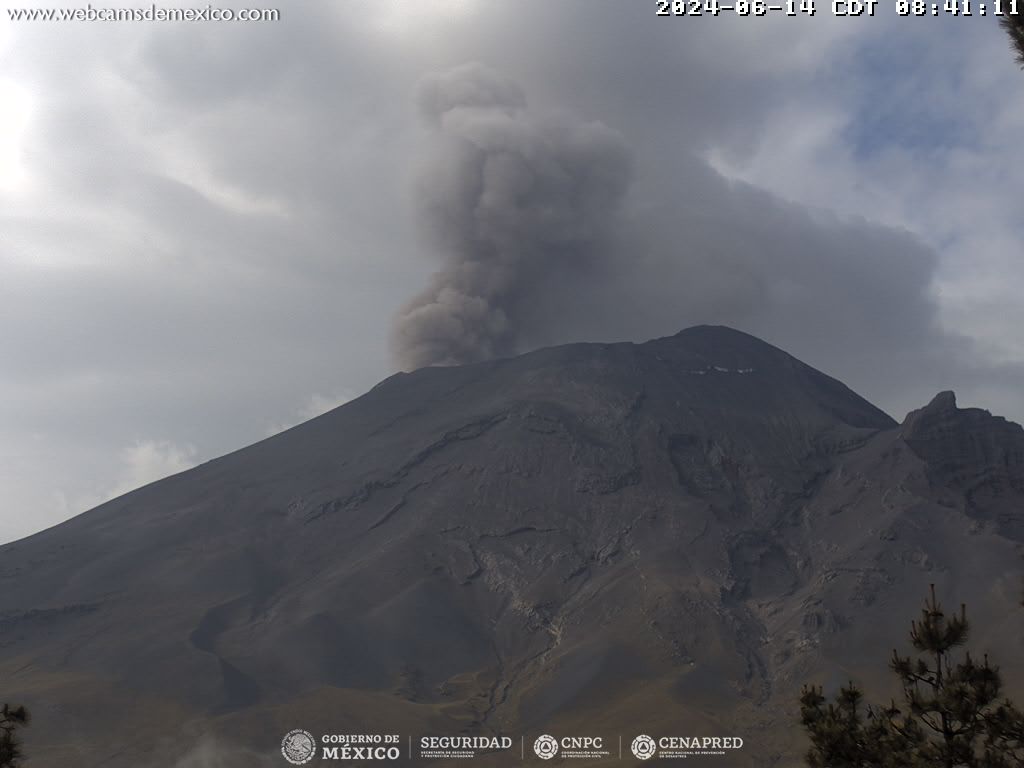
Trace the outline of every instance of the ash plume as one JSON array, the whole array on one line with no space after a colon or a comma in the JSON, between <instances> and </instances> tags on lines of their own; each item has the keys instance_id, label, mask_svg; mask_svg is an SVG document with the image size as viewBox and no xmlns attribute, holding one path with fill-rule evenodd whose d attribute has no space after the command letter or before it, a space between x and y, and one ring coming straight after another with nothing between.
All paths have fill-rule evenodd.
<instances>
[{"instance_id":1,"label":"ash plume","mask_svg":"<svg viewBox=\"0 0 1024 768\"><path fill-rule=\"evenodd\" d=\"M417 194L429 244L444 260L426 288L401 309L394 324L393 349L402 368L468 363L519 352L523 325L531 310L531 302L556 274L571 274L601 258L631 176L631 157L621 136L601 123L537 117L529 110L523 91L513 82L480 64L467 64L423 80L418 101L430 136L429 156L419 180Z\"/></svg>"}]
</instances>

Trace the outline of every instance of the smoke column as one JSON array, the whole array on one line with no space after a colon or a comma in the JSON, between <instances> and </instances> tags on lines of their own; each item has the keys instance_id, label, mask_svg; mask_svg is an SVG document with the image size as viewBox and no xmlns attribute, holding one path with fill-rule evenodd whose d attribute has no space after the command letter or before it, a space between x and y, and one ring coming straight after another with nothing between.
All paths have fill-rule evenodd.
<instances>
[{"instance_id":1,"label":"smoke column","mask_svg":"<svg viewBox=\"0 0 1024 768\"><path fill-rule=\"evenodd\" d=\"M425 289L400 310L394 325L393 347L400 365L405 369L472 362L518 352L522 322L536 296L556 267L575 271L600 258L631 176L631 157L621 136L601 123L537 118L529 112L524 94L516 84L480 64L467 64L423 80L419 96L421 113L430 134L429 153L416 190L429 244L443 258L442 266Z\"/></svg>"}]
</instances>

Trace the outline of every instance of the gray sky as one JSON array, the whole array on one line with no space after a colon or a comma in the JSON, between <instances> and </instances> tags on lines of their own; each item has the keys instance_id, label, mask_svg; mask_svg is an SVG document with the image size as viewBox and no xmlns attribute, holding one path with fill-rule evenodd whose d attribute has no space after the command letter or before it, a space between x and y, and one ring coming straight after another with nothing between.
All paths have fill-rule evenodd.
<instances>
[{"instance_id":1,"label":"gray sky","mask_svg":"<svg viewBox=\"0 0 1024 768\"><path fill-rule=\"evenodd\" d=\"M1024 81L993 18L901 18L888 6L871 18L834 18L824 2L815 18L656 18L653 4L621 0L438 0L314 2L290 0L277 23L11 22L5 1L0 22L0 542L27 535L143 483L252 442L361 393L397 368L395 318L432 290L465 252L437 227L437 211L466 212L457 173L472 173L474 153L520 151L541 179L561 222L519 248L514 238L532 219L501 220L499 252L521 255L512 280L482 289L515 327L496 347L520 349L575 340L643 340L698 323L725 323L759 335L849 384L898 419L941 389L956 388L961 402L1024 420L1023 167L1013 151L1024 132ZM506 111L497 145L487 113L444 126L425 118L424 95L471 65L505 95L488 106ZM603 226L574 234L572 259L552 246L576 211ZM566 157L605 152L564 175ZM576 183L591 165L619 176ZM481 106L457 81L451 98Z\"/></svg>"}]
</instances>

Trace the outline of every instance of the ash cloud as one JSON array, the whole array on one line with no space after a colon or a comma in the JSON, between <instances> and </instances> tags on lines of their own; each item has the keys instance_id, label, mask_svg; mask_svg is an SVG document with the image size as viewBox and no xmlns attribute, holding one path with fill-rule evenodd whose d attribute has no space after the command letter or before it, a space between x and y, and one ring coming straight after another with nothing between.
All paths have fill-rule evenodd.
<instances>
[{"instance_id":1,"label":"ash cloud","mask_svg":"<svg viewBox=\"0 0 1024 768\"><path fill-rule=\"evenodd\" d=\"M392 345L399 363L404 368L468 363L521 351L523 328L534 303L560 273L585 271L608 252L620 206L631 179L632 159L622 136L601 123L534 115L520 86L483 65L469 63L422 80L418 102L430 136L429 157L418 180L417 197L428 241L444 262L427 287L404 306L395 321Z\"/></svg>"}]
</instances>

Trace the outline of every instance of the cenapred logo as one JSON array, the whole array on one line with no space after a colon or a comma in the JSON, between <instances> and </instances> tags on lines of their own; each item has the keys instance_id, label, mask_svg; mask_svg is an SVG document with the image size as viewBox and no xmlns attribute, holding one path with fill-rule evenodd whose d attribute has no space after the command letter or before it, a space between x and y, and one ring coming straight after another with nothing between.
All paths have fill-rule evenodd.
<instances>
[{"instance_id":1,"label":"cenapred logo","mask_svg":"<svg viewBox=\"0 0 1024 768\"><path fill-rule=\"evenodd\" d=\"M316 743L312 734L302 729L295 729L288 732L282 740L281 751L284 758L293 765L302 765L312 760L316 752Z\"/></svg>"},{"instance_id":2,"label":"cenapred logo","mask_svg":"<svg viewBox=\"0 0 1024 768\"><path fill-rule=\"evenodd\" d=\"M634 739L631 744L631 750L635 757L642 760L647 760L654 756L657 750L657 744L653 738L645 734L641 734Z\"/></svg>"},{"instance_id":3,"label":"cenapred logo","mask_svg":"<svg viewBox=\"0 0 1024 768\"><path fill-rule=\"evenodd\" d=\"M535 754L543 760L549 760L556 756L558 752L558 742L553 736L545 734L537 738L533 747Z\"/></svg>"},{"instance_id":4,"label":"cenapred logo","mask_svg":"<svg viewBox=\"0 0 1024 768\"><path fill-rule=\"evenodd\" d=\"M702 757L725 756L732 750L743 749L743 739L739 737L701 736L661 736L656 739L646 734L641 734L632 740L631 751L637 759L646 760L655 757L659 759L686 759L692 757Z\"/></svg>"}]
</instances>

